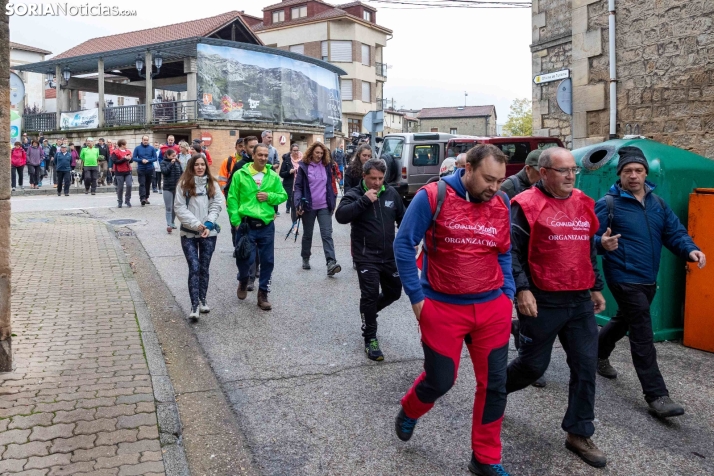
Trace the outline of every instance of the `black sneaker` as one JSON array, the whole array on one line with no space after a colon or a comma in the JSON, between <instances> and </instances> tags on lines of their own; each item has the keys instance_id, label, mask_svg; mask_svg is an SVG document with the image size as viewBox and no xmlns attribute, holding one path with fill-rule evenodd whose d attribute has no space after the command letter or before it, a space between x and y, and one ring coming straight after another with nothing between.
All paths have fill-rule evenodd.
<instances>
[{"instance_id":1,"label":"black sneaker","mask_svg":"<svg viewBox=\"0 0 714 476\"><path fill-rule=\"evenodd\" d=\"M341 271L341 266L334 260L329 260L327 264L327 275L329 276L333 276Z\"/></svg>"},{"instance_id":2,"label":"black sneaker","mask_svg":"<svg viewBox=\"0 0 714 476\"><path fill-rule=\"evenodd\" d=\"M663 396L651 402L647 402L650 408L649 412L660 418L665 418L684 415L685 410L682 406L671 400L670 396Z\"/></svg>"},{"instance_id":3,"label":"black sneaker","mask_svg":"<svg viewBox=\"0 0 714 476\"><path fill-rule=\"evenodd\" d=\"M542 388L546 387L546 381L544 376L539 377L533 384L532 382L532 386L538 388Z\"/></svg>"},{"instance_id":4,"label":"black sneaker","mask_svg":"<svg viewBox=\"0 0 714 476\"><path fill-rule=\"evenodd\" d=\"M598 359L597 368L597 373L602 376L609 379L615 379L617 376L617 372L610 364L608 359Z\"/></svg>"},{"instance_id":5,"label":"black sneaker","mask_svg":"<svg viewBox=\"0 0 714 476\"><path fill-rule=\"evenodd\" d=\"M484 476L510 476L510 474L505 470L501 464L486 464L478 462L475 458L474 454L472 452L472 457L470 462L468 466L469 471L475 475Z\"/></svg>"},{"instance_id":6,"label":"black sneaker","mask_svg":"<svg viewBox=\"0 0 714 476\"><path fill-rule=\"evenodd\" d=\"M302 269L307 270L311 269L310 263L309 262L309 258L303 258Z\"/></svg>"},{"instance_id":7,"label":"black sneaker","mask_svg":"<svg viewBox=\"0 0 714 476\"><path fill-rule=\"evenodd\" d=\"M141 205L142 207L146 205L147 203L147 201L145 200L141 200Z\"/></svg>"},{"instance_id":8,"label":"black sneaker","mask_svg":"<svg viewBox=\"0 0 714 476\"><path fill-rule=\"evenodd\" d=\"M127 207L131 208L132 206L130 202L128 201L126 201L125 204Z\"/></svg>"},{"instance_id":9,"label":"black sneaker","mask_svg":"<svg viewBox=\"0 0 714 476\"><path fill-rule=\"evenodd\" d=\"M406 442L411 438L416 424L418 420L417 419L409 418L405 413L403 408L400 408L400 411L395 420L395 427L396 433L399 439Z\"/></svg>"},{"instance_id":10,"label":"black sneaker","mask_svg":"<svg viewBox=\"0 0 714 476\"><path fill-rule=\"evenodd\" d=\"M382 353L377 339L373 338L368 341L365 345L365 352L367 356L370 360L377 361L383 361L384 359L383 353Z\"/></svg>"}]
</instances>

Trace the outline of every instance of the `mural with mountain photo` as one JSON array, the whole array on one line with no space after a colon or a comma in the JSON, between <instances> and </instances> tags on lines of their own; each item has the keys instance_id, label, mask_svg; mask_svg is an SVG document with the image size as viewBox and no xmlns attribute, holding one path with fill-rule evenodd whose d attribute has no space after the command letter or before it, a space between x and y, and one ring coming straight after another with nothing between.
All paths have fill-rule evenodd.
<instances>
[{"instance_id":1,"label":"mural with mountain photo","mask_svg":"<svg viewBox=\"0 0 714 476\"><path fill-rule=\"evenodd\" d=\"M337 131L341 129L341 106L338 74L314 64L279 55L231 47L199 44L197 48L197 57L199 112L198 116L204 119L253 121L302 124L318 126L334 126Z\"/></svg>"}]
</instances>

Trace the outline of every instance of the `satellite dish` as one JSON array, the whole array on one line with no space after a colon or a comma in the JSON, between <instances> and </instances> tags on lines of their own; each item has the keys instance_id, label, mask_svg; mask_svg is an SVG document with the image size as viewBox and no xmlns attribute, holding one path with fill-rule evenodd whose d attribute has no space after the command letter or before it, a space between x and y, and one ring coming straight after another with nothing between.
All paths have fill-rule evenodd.
<instances>
[{"instance_id":1,"label":"satellite dish","mask_svg":"<svg viewBox=\"0 0 714 476\"><path fill-rule=\"evenodd\" d=\"M17 105L24 99L25 95L25 86L23 81L17 73L10 72L10 97L11 105Z\"/></svg>"}]
</instances>

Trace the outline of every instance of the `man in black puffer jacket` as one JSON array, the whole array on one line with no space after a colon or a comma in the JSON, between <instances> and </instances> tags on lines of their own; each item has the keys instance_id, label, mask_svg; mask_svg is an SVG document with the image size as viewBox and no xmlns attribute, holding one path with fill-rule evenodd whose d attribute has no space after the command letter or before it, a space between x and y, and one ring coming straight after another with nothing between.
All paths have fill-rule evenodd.
<instances>
[{"instance_id":1,"label":"man in black puffer jacket","mask_svg":"<svg viewBox=\"0 0 714 476\"><path fill-rule=\"evenodd\" d=\"M176 227L174 222L175 218L174 206L175 192L177 185L183 172L182 166L174 149L168 149L164 152L163 159L160 164L161 169L161 173L163 177L163 191L162 193L165 204L166 219L167 225L167 233L171 233Z\"/></svg>"},{"instance_id":2,"label":"man in black puffer jacket","mask_svg":"<svg viewBox=\"0 0 714 476\"><path fill-rule=\"evenodd\" d=\"M362 321L362 329L367 357L371 360L380 361L384 359L377 338L377 319L379 311L399 299L402 287L394 256L393 245L395 234L395 226L400 224L405 213L405 209L401 198L394 188L383 183L386 170L384 161L377 159L370 159L363 165L363 179L360 184L346 192L335 213L337 221L342 224L351 223L351 242L353 259L356 265L361 293L360 310Z\"/></svg>"}]
</instances>

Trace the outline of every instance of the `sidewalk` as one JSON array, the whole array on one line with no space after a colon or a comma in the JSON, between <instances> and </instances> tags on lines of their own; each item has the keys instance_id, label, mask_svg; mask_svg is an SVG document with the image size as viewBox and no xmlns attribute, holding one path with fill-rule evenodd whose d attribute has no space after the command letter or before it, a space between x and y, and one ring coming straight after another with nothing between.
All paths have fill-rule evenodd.
<instances>
[{"instance_id":1,"label":"sidewalk","mask_svg":"<svg viewBox=\"0 0 714 476\"><path fill-rule=\"evenodd\" d=\"M104 223L86 218L44 213L12 215L13 319L15 371L0 376L0 474L47 475L166 475L157 417L155 394L139 327L130 284L125 276L127 264L117 253L116 240Z\"/></svg>"}]
</instances>

